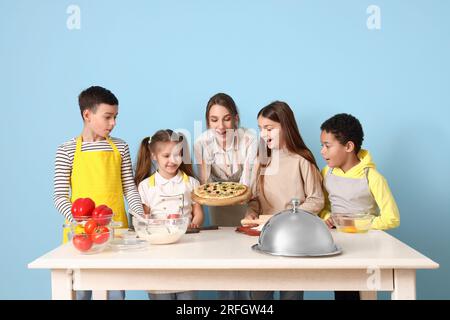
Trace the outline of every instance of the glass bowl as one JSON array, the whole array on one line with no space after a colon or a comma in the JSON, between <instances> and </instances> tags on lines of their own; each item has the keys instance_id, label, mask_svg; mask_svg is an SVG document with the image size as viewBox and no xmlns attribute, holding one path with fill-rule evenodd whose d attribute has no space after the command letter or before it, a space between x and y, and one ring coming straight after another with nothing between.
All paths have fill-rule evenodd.
<instances>
[{"instance_id":1,"label":"glass bowl","mask_svg":"<svg viewBox=\"0 0 450 320\"><path fill-rule=\"evenodd\" d=\"M364 233L368 232L371 228L373 220L375 216L370 214L363 213L359 214L351 214L337 213L333 213L331 216L334 224L337 230L341 232L352 233Z\"/></svg>"},{"instance_id":2,"label":"glass bowl","mask_svg":"<svg viewBox=\"0 0 450 320\"><path fill-rule=\"evenodd\" d=\"M103 225L101 232L100 230L94 233L90 234L83 232L69 232L68 236L71 243L74 248L79 252L83 254L92 254L100 252L104 250L108 245L113 237L113 230Z\"/></svg>"},{"instance_id":3,"label":"glass bowl","mask_svg":"<svg viewBox=\"0 0 450 320\"><path fill-rule=\"evenodd\" d=\"M115 230L114 239L112 239L108 246L114 251L121 252L132 252L145 250L149 248L149 243L145 240L138 238L136 233L129 230L121 230Z\"/></svg>"},{"instance_id":4,"label":"glass bowl","mask_svg":"<svg viewBox=\"0 0 450 320\"><path fill-rule=\"evenodd\" d=\"M120 225L112 221L112 215L110 216L105 216L100 219L95 219L91 217L79 217L73 222L67 224L64 226L69 228L68 238L74 248L82 254L91 254L103 251L108 245L114 236L114 227Z\"/></svg>"},{"instance_id":5,"label":"glass bowl","mask_svg":"<svg viewBox=\"0 0 450 320\"><path fill-rule=\"evenodd\" d=\"M113 219L114 214L110 214L112 215L105 215L93 217L92 215L90 216L81 216L73 217L74 221L72 224L75 224L84 225L87 221L92 220L96 221L98 224L103 225L117 224L117 222L114 222Z\"/></svg>"},{"instance_id":6,"label":"glass bowl","mask_svg":"<svg viewBox=\"0 0 450 320\"><path fill-rule=\"evenodd\" d=\"M156 218L151 216L150 218L135 219L134 223L135 231L139 238L147 241L152 244L168 244L177 242L186 232L188 226L191 220L187 217L171 218Z\"/></svg>"}]
</instances>

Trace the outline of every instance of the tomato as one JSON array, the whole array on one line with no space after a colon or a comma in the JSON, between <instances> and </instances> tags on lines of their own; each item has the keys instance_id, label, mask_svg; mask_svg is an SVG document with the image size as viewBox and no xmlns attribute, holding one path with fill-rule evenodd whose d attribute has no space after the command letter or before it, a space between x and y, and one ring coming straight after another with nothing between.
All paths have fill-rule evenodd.
<instances>
[{"instance_id":1,"label":"tomato","mask_svg":"<svg viewBox=\"0 0 450 320\"><path fill-rule=\"evenodd\" d=\"M242 233L252 236L259 236L261 232L261 231L255 229L251 229L254 227L245 226L241 226L236 228L236 231Z\"/></svg>"},{"instance_id":2,"label":"tomato","mask_svg":"<svg viewBox=\"0 0 450 320\"><path fill-rule=\"evenodd\" d=\"M180 214L168 214L167 217L167 219L179 219L181 217Z\"/></svg>"},{"instance_id":3,"label":"tomato","mask_svg":"<svg viewBox=\"0 0 450 320\"><path fill-rule=\"evenodd\" d=\"M101 244L105 242L109 239L109 230L107 227L103 226L100 226L95 229L95 230L91 235L91 240L96 244Z\"/></svg>"},{"instance_id":4,"label":"tomato","mask_svg":"<svg viewBox=\"0 0 450 320\"><path fill-rule=\"evenodd\" d=\"M113 214L112 209L105 205L101 205L96 207L92 213L92 218L100 225L106 225L110 223Z\"/></svg>"},{"instance_id":5,"label":"tomato","mask_svg":"<svg viewBox=\"0 0 450 320\"><path fill-rule=\"evenodd\" d=\"M87 217L91 216L92 213L95 208L95 203L92 199L88 198L77 198L72 204L71 211L73 218L77 221L83 221L82 217Z\"/></svg>"},{"instance_id":6,"label":"tomato","mask_svg":"<svg viewBox=\"0 0 450 320\"><path fill-rule=\"evenodd\" d=\"M250 236L259 236L261 232L261 231L253 229L249 229L245 231L245 235L246 234Z\"/></svg>"},{"instance_id":7,"label":"tomato","mask_svg":"<svg viewBox=\"0 0 450 320\"><path fill-rule=\"evenodd\" d=\"M73 244L79 251L84 252L88 251L91 247L92 247L93 243L91 239L88 235L84 234L74 235L72 242L73 240Z\"/></svg>"},{"instance_id":8,"label":"tomato","mask_svg":"<svg viewBox=\"0 0 450 320\"><path fill-rule=\"evenodd\" d=\"M84 226L85 233L90 234L94 233L95 230L99 225L96 221L91 218L91 219L88 220Z\"/></svg>"}]
</instances>

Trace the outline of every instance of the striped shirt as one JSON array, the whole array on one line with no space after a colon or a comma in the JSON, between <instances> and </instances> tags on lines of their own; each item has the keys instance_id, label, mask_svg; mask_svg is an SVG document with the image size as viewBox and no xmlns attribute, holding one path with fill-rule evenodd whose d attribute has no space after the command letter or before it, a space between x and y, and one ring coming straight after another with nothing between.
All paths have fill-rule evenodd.
<instances>
[{"instance_id":1,"label":"striped shirt","mask_svg":"<svg viewBox=\"0 0 450 320\"><path fill-rule=\"evenodd\" d=\"M72 222L70 194L70 180L73 164L74 156L76 148L76 138L73 138L58 147L55 159L54 182L54 191L53 198L56 209L68 220ZM139 214L144 214L141 200L134 181L129 148L126 142L120 139L111 137L112 142L115 144L121 156L122 160L121 168L123 193L127 201L130 208L135 212ZM92 142L82 142L81 152L98 151L113 151L107 140Z\"/></svg>"}]
</instances>

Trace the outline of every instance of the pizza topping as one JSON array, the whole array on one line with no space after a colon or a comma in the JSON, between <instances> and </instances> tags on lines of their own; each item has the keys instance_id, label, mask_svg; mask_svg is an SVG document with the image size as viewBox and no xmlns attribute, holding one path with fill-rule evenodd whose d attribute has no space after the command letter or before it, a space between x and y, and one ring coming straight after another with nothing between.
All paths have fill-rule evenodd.
<instances>
[{"instance_id":1,"label":"pizza topping","mask_svg":"<svg viewBox=\"0 0 450 320\"><path fill-rule=\"evenodd\" d=\"M248 187L242 184L234 182L212 182L214 183L209 183L200 186L195 189L194 192L197 196L210 199L220 199L237 197L243 194L247 191Z\"/></svg>"}]
</instances>

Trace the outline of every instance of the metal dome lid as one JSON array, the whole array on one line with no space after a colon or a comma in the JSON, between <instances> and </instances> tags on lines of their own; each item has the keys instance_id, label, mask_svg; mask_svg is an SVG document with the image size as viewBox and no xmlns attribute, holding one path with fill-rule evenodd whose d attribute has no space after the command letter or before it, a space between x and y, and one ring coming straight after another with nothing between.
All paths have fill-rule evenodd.
<instances>
[{"instance_id":1,"label":"metal dome lid","mask_svg":"<svg viewBox=\"0 0 450 320\"><path fill-rule=\"evenodd\" d=\"M276 214L267 221L260 234L258 243L251 247L256 251L273 255L298 257L305 256L323 256L336 255L341 253L340 248L335 244L332 236L326 224L317 216L306 211L299 209L300 201L297 199L292 199L292 210L286 210Z\"/></svg>"}]
</instances>

